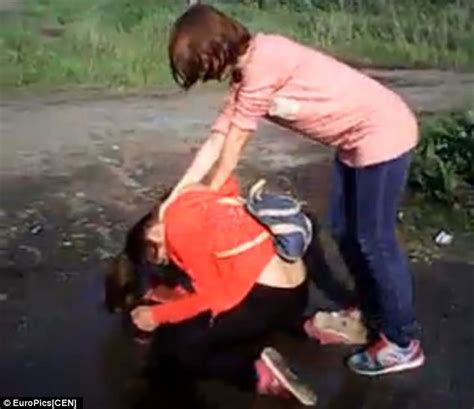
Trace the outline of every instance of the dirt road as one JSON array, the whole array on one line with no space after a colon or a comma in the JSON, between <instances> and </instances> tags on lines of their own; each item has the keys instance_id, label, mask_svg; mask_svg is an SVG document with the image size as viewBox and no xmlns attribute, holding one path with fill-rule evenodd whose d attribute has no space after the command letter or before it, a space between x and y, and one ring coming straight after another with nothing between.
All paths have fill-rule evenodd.
<instances>
[{"instance_id":1,"label":"dirt road","mask_svg":"<svg viewBox=\"0 0 474 409\"><path fill-rule=\"evenodd\" d=\"M125 229L152 204L163 188L174 183L203 139L222 98L221 91L206 89L185 96L174 92L123 96L93 93L38 96L25 94L3 100L1 113L0 166L1 174L0 235L0 394L45 395L66 394L86 397L86 408L126 409L138 363L136 350L122 333L119 321L103 312L100 259L120 249ZM432 409L471 408L474 404L472 381L474 374L472 367L474 337L469 327L474 317L471 298L473 292L474 266L445 260L430 267L415 266L418 286L418 306L428 358L426 367L411 374L368 380L351 375L341 363L349 349L323 348L307 340L282 339L278 346L308 373L320 397L319 407L326 409L392 409L427 408ZM289 187L322 216L325 212L331 151L270 126L265 126L249 147L239 172L245 185L263 176L268 177L272 186L285 189ZM373 73L399 89L416 108L425 112L463 105L473 94L474 74L458 75L431 71L424 74L401 72ZM220 408L286 408L298 406L266 399L257 400L221 385L210 384L202 387L208 399ZM334 248L327 247L329 261L337 276L344 276ZM331 303L318 291L313 302L327 306Z\"/></svg>"}]
</instances>

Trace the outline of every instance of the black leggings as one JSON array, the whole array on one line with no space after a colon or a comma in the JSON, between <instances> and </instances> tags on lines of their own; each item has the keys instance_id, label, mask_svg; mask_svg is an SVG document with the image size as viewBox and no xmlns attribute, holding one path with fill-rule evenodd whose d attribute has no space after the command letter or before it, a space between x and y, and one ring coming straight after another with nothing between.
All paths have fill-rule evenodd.
<instances>
[{"instance_id":1,"label":"black leggings","mask_svg":"<svg viewBox=\"0 0 474 409\"><path fill-rule=\"evenodd\" d=\"M257 379L254 364L265 344L265 337L274 331L290 331L302 328L303 314L307 303L308 293L307 281L294 288L286 289L265 286L257 284L239 305L212 320L210 312L203 313L191 319L175 324L169 324L158 327L153 335L150 354L150 362L155 369L153 373L159 380L167 382L178 380L181 385L184 379L193 380L200 378L216 378L225 380L244 387L254 387Z\"/></svg>"}]
</instances>

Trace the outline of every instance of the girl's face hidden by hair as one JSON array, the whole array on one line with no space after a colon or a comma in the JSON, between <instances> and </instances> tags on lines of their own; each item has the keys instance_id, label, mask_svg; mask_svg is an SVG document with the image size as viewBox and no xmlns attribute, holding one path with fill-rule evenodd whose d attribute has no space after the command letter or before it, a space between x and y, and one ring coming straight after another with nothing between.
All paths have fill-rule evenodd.
<instances>
[{"instance_id":1,"label":"girl's face hidden by hair","mask_svg":"<svg viewBox=\"0 0 474 409\"><path fill-rule=\"evenodd\" d=\"M153 263L162 265L168 263L168 259L164 243L164 227L163 223L157 222L149 226L147 233L147 240L148 244L147 249L147 260Z\"/></svg>"}]
</instances>

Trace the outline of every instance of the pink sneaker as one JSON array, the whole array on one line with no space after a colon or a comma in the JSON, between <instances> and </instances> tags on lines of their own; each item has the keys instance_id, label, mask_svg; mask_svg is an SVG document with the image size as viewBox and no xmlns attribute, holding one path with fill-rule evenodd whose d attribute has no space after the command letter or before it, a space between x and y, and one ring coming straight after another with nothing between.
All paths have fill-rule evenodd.
<instances>
[{"instance_id":1,"label":"pink sneaker","mask_svg":"<svg viewBox=\"0 0 474 409\"><path fill-rule=\"evenodd\" d=\"M314 406L317 401L316 395L311 388L300 380L291 370L281 355L274 348L265 348L262 353L260 359L255 362L255 366L258 377L257 390L259 394L276 396L282 398L288 398L293 395L296 398L305 406Z\"/></svg>"}]
</instances>

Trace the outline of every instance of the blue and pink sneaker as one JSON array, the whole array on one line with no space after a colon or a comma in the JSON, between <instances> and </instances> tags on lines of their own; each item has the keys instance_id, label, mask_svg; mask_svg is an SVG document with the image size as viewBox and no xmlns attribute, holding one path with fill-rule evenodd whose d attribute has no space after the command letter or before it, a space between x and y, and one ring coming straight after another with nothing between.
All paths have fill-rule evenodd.
<instances>
[{"instance_id":1,"label":"blue and pink sneaker","mask_svg":"<svg viewBox=\"0 0 474 409\"><path fill-rule=\"evenodd\" d=\"M374 376L413 369L422 366L425 360L425 357L419 340L412 340L405 349L389 341L385 336L381 335L379 340L362 351L351 356L348 361L349 368L356 373L367 376Z\"/></svg>"}]
</instances>

